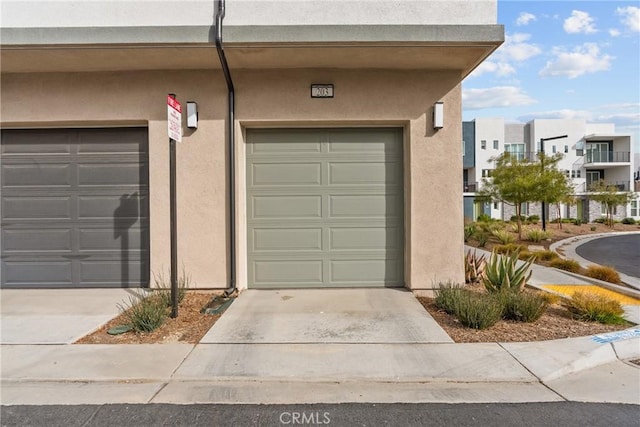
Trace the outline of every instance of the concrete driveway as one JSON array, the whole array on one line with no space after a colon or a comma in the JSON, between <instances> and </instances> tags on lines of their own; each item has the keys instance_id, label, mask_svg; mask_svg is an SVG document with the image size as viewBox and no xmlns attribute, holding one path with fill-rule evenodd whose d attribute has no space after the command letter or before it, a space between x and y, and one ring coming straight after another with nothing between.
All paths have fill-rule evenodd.
<instances>
[{"instance_id":1,"label":"concrete driveway","mask_svg":"<svg viewBox=\"0 0 640 427\"><path fill-rule=\"evenodd\" d=\"M0 344L68 344L95 330L119 313L117 305L128 301L133 290L118 288L116 289L4 289L0 291L0 304L2 313Z\"/></svg>"},{"instance_id":2,"label":"concrete driveway","mask_svg":"<svg viewBox=\"0 0 640 427\"><path fill-rule=\"evenodd\" d=\"M405 289L334 289L250 290L244 291L200 342L204 344L255 344L356 343L390 344L401 343L452 343L451 339L418 302L412 293Z\"/></svg>"}]
</instances>

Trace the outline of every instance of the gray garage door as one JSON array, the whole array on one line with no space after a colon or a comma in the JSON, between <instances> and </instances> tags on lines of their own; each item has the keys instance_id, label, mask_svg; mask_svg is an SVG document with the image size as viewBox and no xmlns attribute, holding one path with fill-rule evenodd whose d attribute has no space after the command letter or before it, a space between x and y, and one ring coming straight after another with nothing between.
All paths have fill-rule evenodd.
<instances>
[{"instance_id":1,"label":"gray garage door","mask_svg":"<svg viewBox=\"0 0 640 427\"><path fill-rule=\"evenodd\" d=\"M321 287L384 287L403 286L403 209L402 132L398 129L382 128L378 129L325 129L251 130L247 131L248 253L249 286L255 288Z\"/></svg>"},{"instance_id":2,"label":"gray garage door","mask_svg":"<svg viewBox=\"0 0 640 427\"><path fill-rule=\"evenodd\" d=\"M147 285L149 280L148 205L148 134L146 128L125 128L121 129L81 129L3 130L1 137L1 219L2 223L1 244L2 269L1 276L2 287L10 288L31 287L118 287Z\"/></svg>"}]
</instances>

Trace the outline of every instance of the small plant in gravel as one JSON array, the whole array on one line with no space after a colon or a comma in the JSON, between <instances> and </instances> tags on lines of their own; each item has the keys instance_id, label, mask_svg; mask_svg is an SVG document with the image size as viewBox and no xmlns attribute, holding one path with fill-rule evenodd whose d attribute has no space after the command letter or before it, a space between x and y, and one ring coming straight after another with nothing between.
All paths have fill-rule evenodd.
<instances>
[{"instance_id":1,"label":"small plant in gravel","mask_svg":"<svg viewBox=\"0 0 640 427\"><path fill-rule=\"evenodd\" d=\"M484 329L494 325L501 319L503 311L503 307L500 301L495 296L467 291L459 296L456 311L456 315L462 325L476 329Z\"/></svg>"},{"instance_id":2,"label":"small plant in gravel","mask_svg":"<svg viewBox=\"0 0 640 427\"><path fill-rule=\"evenodd\" d=\"M521 260L526 261L531 259L536 260L538 255L537 256L538 252L531 252L527 250L523 250L518 253L518 259Z\"/></svg>"},{"instance_id":3,"label":"small plant in gravel","mask_svg":"<svg viewBox=\"0 0 640 427\"><path fill-rule=\"evenodd\" d=\"M534 322L543 315L548 305L544 296L539 293L525 292L503 292L498 295L503 307L503 318L527 323Z\"/></svg>"},{"instance_id":4,"label":"small plant in gravel","mask_svg":"<svg viewBox=\"0 0 640 427\"><path fill-rule=\"evenodd\" d=\"M530 278L533 273L529 270L534 259L529 259L517 267L519 252L515 252L502 256L494 252L492 252L485 270L485 274L482 278L482 282L486 290L491 293L495 293L505 291L522 291L526 283Z\"/></svg>"},{"instance_id":5,"label":"small plant in gravel","mask_svg":"<svg viewBox=\"0 0 640 427\"><path fill-rule=\"evenodd\" d=\"M485 247L487 242L488 242L489 236L488 232L478 230L475 234L474 237L475 239L478 243L478 247Z\"/></svg>"},{"instance_id":6,"label":"small plant in gravel","mask_svg":"<svg viewBox=\"0 0 640 427\"><path fill-rule=\"evenodd\" d=\"M550 238L551 237L551 233L538 229L528 229L525 233L525 240L527 240L533 242L541 242L542 240L546 240Z\"/></svg>"},{"instance_id":7,"label":"small plant in gravel","mask_svg":"<svg viewBox=\"0 0 640 427\"><path fill-rule=\"evenodd\" d=\"M621 316L625 313L619 302L610 298L601 295L579 292L575 292L567 303L567 308L572 314L574 318L584 321L595 321L606 324L623 324L627 321Z\"/></svg>"},{"instance_id":8,"label":"small plant in gravel","mask_svg":"<svg viewBox=\"0 0 640 427\"><path fill-rule=\"evenodd\" d=\"M146 295L141 290L129 296L129 303L118 304L118 308L124 315L128 324L137 332L150 332L156 329L162 325L168 316L168 307L160 294L154 293Z\"/></svg>"},{"instance_id":9,"label":"small plant in gravel","mask_svg":"<svg viewBox=\"0 0 640 427\"><path fill-rule=\"evenodd\" d=\"M579 263L575 260L563 259L558 258L551 261L549 264L550 267L557 268L566 271L576 273L580 272L581 268Z\"/></svg>"},{"instance_id":10,"label":"small plant in gravel","mask_svg":"<svg viewBox=\"0 0 640 427\"><path fill-rule=\"evenodd\" d=\"M614 268L606 266L591 265L586 269L585 274L587 276L596 279L616 284L621 283L620 277L618 272Z\"/></svg>"},{"instance_id":11,"label":"small plant in gravel","mask_svg":"<svg viewBox=\"0 0 640 427\"><path fill-rule=\"evenodd\" d=\"M545 251L540 251L536 252L536 259L542 261L550 261L559 258L559 256L556 252L549 250L543 250Z\"/></svg>"},{"instance_id":12,"label":"small plant in gravel","mask_svg":"<svg viewBox=\"0 0 640 427\"><path fill-rule=\"evenodd\" d=\"M502 245L498 245L494 246L493 251L499 254L507 254L515 252L522 252L527 250L527 249L526 245L522 245L516 244L511 243L511 244Z\"/></svg>"},{"instance_id":13,"label":"small plant in gravel","mask_svg":"<svg viewBox=\"0 0 640 427\"><path fill-rule=\"evenodd\" d=\"M481 277L484 273L486 266L486 259L484 255L478 256L475 250L472 252L468 251L465 257L465 283L478 283Z\"/></svg>"},{"instance_id":14,"label":"small plant in gravel","mask_svg":"<svg viewBox=\"0 0 640 427\"><path fill-rule=\"evenodd\" d=\"M170 271L167 278L162 271L157 274L153 274L155 285L161 297L165 302L167 306L172 306L171 295L171 288ZM178 303L182 302L186 294L192 283L191 276L188 274L183 266L181 271L177 278L178 298Z\"/></svg>"},{"instance_id":15,"label":"small plant in gravel","mask_svg":"<svg viewBox=\"0 0 640 427\"><path fill-rule=\"evenodd\" d=\"M470 224L464 227L464 242L468 242L474 235L476 232L476 228L474 224Z\"/></svg>"},{"instance_id":16,"label":"small plant in gravel","mask_svg":"<svg viewBox=\"0 0 640 427\"><path fill-rule=\"evenodd\" d=\"M445 284L440 284L438 289L435 292L435 303L437 307L452 315L457 315L457 308L462 295L466 292L469 292L459 285L449 282Z\"/></svg>"},{"instance_id":17,"label":"small plant in gravel","mask_svg":"<svg viewBox=\"0 0 640 427\"><path fill-rule=\"evenodd\" d=\"M500 242L502 245L513 243L515 242L515 235L514 235L508 231L503 229L498 229L500 230L495 230L492 232L493 236L497 238Z\"/></svg>"}]
</instances>

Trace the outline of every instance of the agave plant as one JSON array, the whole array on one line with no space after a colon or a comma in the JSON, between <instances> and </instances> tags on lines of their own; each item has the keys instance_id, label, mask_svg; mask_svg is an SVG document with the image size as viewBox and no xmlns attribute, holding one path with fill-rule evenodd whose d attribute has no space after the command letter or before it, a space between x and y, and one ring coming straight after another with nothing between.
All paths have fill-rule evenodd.
<instances>
[{"instance_id":1,"label":"agave plant","mask_svg":"<svg viewBox=\"0 0 640 427\"><path fill-rule=\"evenodd\" d=\"M472 254L471 251L467 251L465 258L465 283L475 283L479 282L481 277L484 273L486 265L486 260L485 255L477 256L475 249Z\"/></svg>"},{"instance_id":2,"label":"agave plant","mask_svg":"<svg viewBox=\"0 0 640 427\"><path fill-rule=\"evenodd\" d=\"M530 278L532 274L530 267L533 262L533 258L528 259L518 267L517 266L519 251L516 251L509 254L501 256L493 251L486 265L484 274L481 279L484 286L490 293L495 293L505 291L512 291L519 292L523 290L526 283Z\"/></svg>"}]
</instances>

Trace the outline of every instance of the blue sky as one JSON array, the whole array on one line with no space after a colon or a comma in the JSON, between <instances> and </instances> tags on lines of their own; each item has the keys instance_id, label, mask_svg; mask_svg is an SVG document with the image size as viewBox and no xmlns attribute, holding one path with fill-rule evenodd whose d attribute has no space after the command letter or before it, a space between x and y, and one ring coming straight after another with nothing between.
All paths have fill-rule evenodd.
<instances>
[{"instance_id":1,"label":"blue sky","mask_svg":"<svg viewBox=\"0 0 640 427\"><path fill-rule=\"evenodd\" d=\"M544 0L532 1L498 0L498 22L505 26L505 43L470 75L463 81L463 119L468 120L480 117L502 117L511 122L524 122L537 118L584 118L591 122L615 122L617 133L632 134L636 153L640 151L640 1L566 1Z\"/></svg>"}]
</instances>

